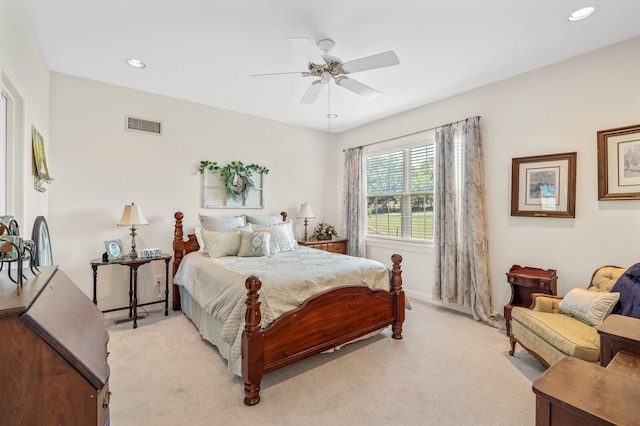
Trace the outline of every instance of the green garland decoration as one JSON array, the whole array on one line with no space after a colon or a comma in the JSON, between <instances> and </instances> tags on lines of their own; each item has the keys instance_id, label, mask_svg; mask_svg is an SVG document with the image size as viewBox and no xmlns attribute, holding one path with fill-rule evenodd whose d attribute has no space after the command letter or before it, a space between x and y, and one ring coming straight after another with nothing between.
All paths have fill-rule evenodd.
<instances>
[{"instance_id":1,"label":"green garland decoration","mask_svg":"<svg viewBox=\"0 0 640 426\"><path fill-rule=\"evenodd\" d=\"M237 202L245 201L249 193L256 186L251 178L253 171L258 173L269 174L269 168L255 164L244 165L241 161L233 161L223 167L218 166L217 162L205 161L201 160L199 170L202 175L207 169L214 173L220 172L220 180L224 183L227 196Z\"/></svg>"}]
</instances>

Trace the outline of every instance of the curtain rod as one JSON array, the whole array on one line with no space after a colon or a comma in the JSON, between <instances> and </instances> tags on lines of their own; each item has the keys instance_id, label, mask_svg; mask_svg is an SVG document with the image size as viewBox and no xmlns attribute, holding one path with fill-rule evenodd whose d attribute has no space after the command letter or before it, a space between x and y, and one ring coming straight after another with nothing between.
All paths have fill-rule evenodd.
<instances>
[{"instance_id":1,"label":"curtain rod","mask_svg":"<svg viewBox=\"0 0 640 426\"><path fill-rule=\"evenodd\" d=\"M399 136L379 141L373 142L348 149L358 148L362 148L368 146L386 142L418 134L426 132L437 129L438 127L442 127L448 125L457 124L469 120L467 119L464 119L443 125L430 128ZM482 116L477 116L479 120ZM344 153L347 149L343 149Z\"/></svg>"}]
</instances>

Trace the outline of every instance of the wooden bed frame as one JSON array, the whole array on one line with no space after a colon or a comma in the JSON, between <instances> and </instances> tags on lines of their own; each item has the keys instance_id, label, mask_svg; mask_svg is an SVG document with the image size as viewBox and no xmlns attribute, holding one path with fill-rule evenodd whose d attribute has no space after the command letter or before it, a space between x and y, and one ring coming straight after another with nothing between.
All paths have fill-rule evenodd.
<instances>
[{"instance_id":1,"label":"wooden bed frame","mask_svg":"<svg viewBox=\"0 0 640 426\"><path fill-rule=\"evenodd\" d=\"M394 339L402 339L402 328L405 312L405 297L402 287L401 255L395 254L391 257L393 264L390 291L380 290L374 291L363 285L345 286L326 291L306 300L303 305L279 317L267 327L260 327L261 320L259 291L262 284L258 276L250 276L245 283L247 291L245 326L242 337L242 375L244 382L244 404L251 406L260 402L260 383L263 375L318 353L328 350L385 327L391 325ZM174 276L184 255L199 249L195 235L191 234L184 241L182 225L183 213L176 211L173 246L174 252ZM173 310L181 309L178 286L173 284ZM288 216L283 211L283 221Z\"/></svg>"}]
</instances>

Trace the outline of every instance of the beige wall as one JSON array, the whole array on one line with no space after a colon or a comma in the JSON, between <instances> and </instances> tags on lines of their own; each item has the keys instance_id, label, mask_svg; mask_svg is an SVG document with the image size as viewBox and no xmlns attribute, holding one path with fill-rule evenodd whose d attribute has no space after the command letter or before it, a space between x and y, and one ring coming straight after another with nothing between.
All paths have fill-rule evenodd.
<instances>
[{"instance_id":1,"label":"beige wall","mask_svg":"<svg viewBox=\"0 0 640 426\"><path fill-rule=\"evenodd\" d=\"M430 128L476 115L481 115L481 132L483 139L493 307L499 313L510 298L510 290L505 280L505 273L514 264L557 269L559 294L565 294L573 287L586 287L594 269L605 264L630 266L639 260L640 244L640 201L597 201L597 131L640 123L640 86L637 78L640 67L640 41L639 37L441 101L383 120L338 135L339 150ZM511 159L517 157L568 152L576 151L578 156L576 219L510 217ZM410 295L430 301L433 279L431 250L416 251L413 247L397 247L391 250L368 245L368 255L385 261L393 250L405 253L404 280Z\"/></svg>"},{"instance_id":2,"label":"beige wall","mask_svg":"<svg viewBox=\"0 0 640 426\"><path fill-rule=\"evenodd\" d=\"M9 83L24 103L19 107L22 111L22 123L18 138L17 162L21 165L20 182L17 189L15 211L0 212L0 214L11 214L17 217L23 235L30 236L34 218L39 215L47 215L48 201L48 192L42 193L35 191L33 183L33 164L31 142L31 125L35 126L44 138L47 157L50 149L49 126L49 69L25 6L21 0L1 0L0 5L0 80L5 87ZM55 165L50 164L50 171L55 178L56 169Z\"/></svg>"},{"instance_id":3,"label":"beige wall","mask_svg":"<svg viewBox=\"0 0 640 426\"><path fill-rule=\"evenodd\" d=\"M125 204L133 202L141 206L150 225L138 228L137 248L152 247L171 252L175 211L183 211L185 231L193 232L198 212L214 215L230 215L246 212L257 214L276 214L284 210L293 218L298 235L302 236L302 221L295 219L300 202L308 202L319 219L335 220L337 208L332 206L336 169L334 158L335 140L334 135L197 104L52 72L51 77L51 136L54 143L51 151L52 163L56 165L56 181L51 185L49 222L54 246L54 259L86 294L92 295L92 272L89 262L104 253L104 240L121 239L126 249L130 249L129 229L116 226ZM271 170L266 177L265 208L261 210L202 209L202 176L197 172L200 160L216 161L223 165L234 160L263 165ZM127 305L127 270L119 267L100 268L98 287L98 302L102 309ZM164 129L163 137L125 131L125 115L162 121ZM163 262L155 262L152 268L140 268L141 300L150 302L155 297L154 276L163 273Z\"/></svg>"}]
</instances>

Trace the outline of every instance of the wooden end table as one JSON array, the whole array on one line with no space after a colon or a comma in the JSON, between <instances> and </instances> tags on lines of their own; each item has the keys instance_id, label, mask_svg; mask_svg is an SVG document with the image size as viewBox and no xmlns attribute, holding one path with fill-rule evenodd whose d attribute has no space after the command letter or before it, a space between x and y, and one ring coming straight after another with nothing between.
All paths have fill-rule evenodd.
<instances>
[{"instance_id":1,"label":"wooden end table","mask_svg":"<svg viewBox=\"0 0 640 426\"><path fill-rule=\"evenodd\" d=\"M637 357L620 352L607 368L573 357L563 357L535 380L532 387L536 397L536 425L557 426L578 425L582 426L599 425L637 425L640 418L640 380L634 379L637 375Z\"/></svg>"},{"instance_id":2,"label":"wooden end table","mask_svg":"<svg viewBox=\"0 0 640 426\"><path fill-rule=\"evenodd\" d=\"M612 314L607 317L598 328L598 332L600 335L600 362L601 366L606 367L619 351L623 351L640 356L640 319L619 315Z\"/></svg>"},{"instance_id":3,"label":"wooden end table","mask_svg":"<svg viewBox=\"0 0 640 426\"><path fill-rule=\"evenodd\" d=\"M517 265L513 265L507 273L507 281L511 288L511 298L508 304L504 306L504 317L506 324L507 335L510 335L510 329L511 311L514 306L530 307L532 303L532 293L542 293L552 295L557 295L557 277L555 269L543 269L532 267L524 267Z\"/></svg>"},{"instance_id":4,"label":"wooden end table","mask_svg":"<svg viewBox=\"0 0 640 426\"><path fill-rule=\"evenodd\" d=\"M161 256L150 258L134 258L126 257L120 260L104 261L101 259L95 259L90 262L93 270L93 303L97 306L96 292L98 266L119 265L129 267L129 306L125 307L111 309L102 311L104 313L128 309L129 311L129 318L133 318L133 328L137 328L137 307L160 303L165 303L165 316L168 316L169 282L169 263L172 257L171 255L162 252ZM165 260L165 299L147 303L139 304L137 299L138 269L140 266L158 260Z\"/></svg>"}]
</instances>

